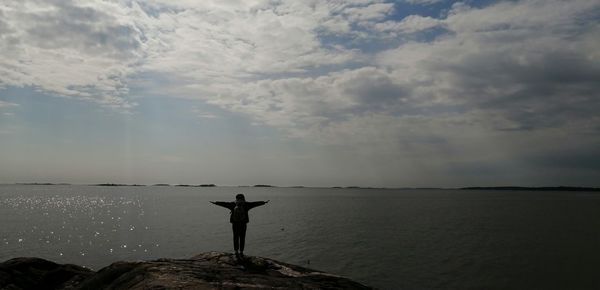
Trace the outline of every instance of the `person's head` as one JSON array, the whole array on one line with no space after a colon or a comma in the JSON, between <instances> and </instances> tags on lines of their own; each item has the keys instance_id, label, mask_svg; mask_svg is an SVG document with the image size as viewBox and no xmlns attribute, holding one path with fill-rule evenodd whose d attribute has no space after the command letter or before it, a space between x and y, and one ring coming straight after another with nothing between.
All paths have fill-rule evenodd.
<instances>
[{"instance_id":1,"label":"person's head","mask_svg":"<svg viewBox=\"0 0 600 290\"><path fill-rule=\"evenodd\" d=\"M235 198L236 198L236 202L239 201L243 201L241 202L245 201L245 198L243 194L237 194Z\"/></svg>"}]
</instances>

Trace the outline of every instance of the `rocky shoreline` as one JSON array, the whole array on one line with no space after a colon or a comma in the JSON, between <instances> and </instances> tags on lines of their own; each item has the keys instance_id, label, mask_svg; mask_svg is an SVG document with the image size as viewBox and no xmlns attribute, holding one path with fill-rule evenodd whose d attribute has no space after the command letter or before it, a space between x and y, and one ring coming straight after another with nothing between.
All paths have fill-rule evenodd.
<instances>
[{"instance_id":1,"label":"rocky shoreline","mask_svg":"<svg viewBox=\"0 0 600 290\"><path fill-rule=\"evenodd\" d=\"M238 261L233 254L220 252L205 252L188 259L161 259L149 261L124 261L116 262L96 272L80 266L69 264L59 264L39 258L14 258L0 264L0 289L14 290L37 289L197 289L373 289L346 278L262 257L247 256L242 262Z\"/></svg>"}]
</instances>

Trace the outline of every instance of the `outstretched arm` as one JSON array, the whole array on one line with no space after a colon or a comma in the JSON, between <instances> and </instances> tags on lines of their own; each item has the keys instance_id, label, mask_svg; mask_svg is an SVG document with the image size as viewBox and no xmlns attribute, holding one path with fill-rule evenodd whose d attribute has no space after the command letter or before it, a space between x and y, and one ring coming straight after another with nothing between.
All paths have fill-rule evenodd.
<instances>
[{"instance_id":1,"label":"outstretched arm","mask_svg":"<svg viewBox=\"0 0 600 290\"><path fill-rule=\"evenodd\" d=\"M235 203L233 202L214 201L209 201L213 204L224 207L231 210L235 207Z\"/></svg>"},{"instance_id":2,"label":"outstretched arm","mask_svg":"<svg viewBox=\"0 0 600 290\"><path fill-rule=\"evenodd\" d=\"M264 205L268 203L270 201L268 200L266 201L262 201L250 202L246 202L248 210L253 208L256 207Z\"/></svg>"}]
</instances>

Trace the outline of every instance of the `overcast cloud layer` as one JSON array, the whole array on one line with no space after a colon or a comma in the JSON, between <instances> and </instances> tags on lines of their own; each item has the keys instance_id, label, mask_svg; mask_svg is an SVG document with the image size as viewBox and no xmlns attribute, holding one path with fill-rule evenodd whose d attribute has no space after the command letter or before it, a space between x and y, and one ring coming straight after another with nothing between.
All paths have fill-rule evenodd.
<instances>
[{"instance_id":1,"label":"overcast cloud layer","mask_svg":"<svg viewBox=\"0 0 600 290\"><path fill-rule=\"evenodd\" d=\"M177 0L123 1L9 0L0 2L0 88L32 87L51 95L85 100L116 111L135 114L144 94L190 99L250 118L259 125L277 129L287 138L340 149L350 155L373 160L376 173L386 176L382 185L425 184L427 179L439 185L472 184L477 180L525 183L520 177L535 179L531 184L549 184L559 179L573 184L600 185L600 49L600 2L592 0L550 0L498 1L483 5L475 1L409 0L392 2L371 0L331 1L197 1ZM433 15L402 13L406 7L429 7L446 4ZM0 110L8 111L20 104L0 100ZM214 118L213 114L195 112L201 117Z\"/></svg>"}]
</instances>

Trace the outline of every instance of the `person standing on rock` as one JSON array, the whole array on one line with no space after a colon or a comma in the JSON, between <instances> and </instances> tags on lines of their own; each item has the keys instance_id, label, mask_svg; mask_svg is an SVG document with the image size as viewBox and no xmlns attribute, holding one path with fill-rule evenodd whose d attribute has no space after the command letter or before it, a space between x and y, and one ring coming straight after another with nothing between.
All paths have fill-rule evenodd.
<instances>
[{"instance_id":1,"label":"person standing on rock","mask_svg":"<svg viewBox=\"0 0 600 290\"><path fill-rule=\"evenodd\" d=\"M243 260L244 254L245 237L246 233L247 225L249 221L248 211L255 207L264 205L269 202L269 200L265 201L247 202L243 194L237 194L235 202L211 201L211 203L224 207L230 210L230 223L232 224L234 245L234 249L236 257Z\"/></svg>"}]
</instances>

